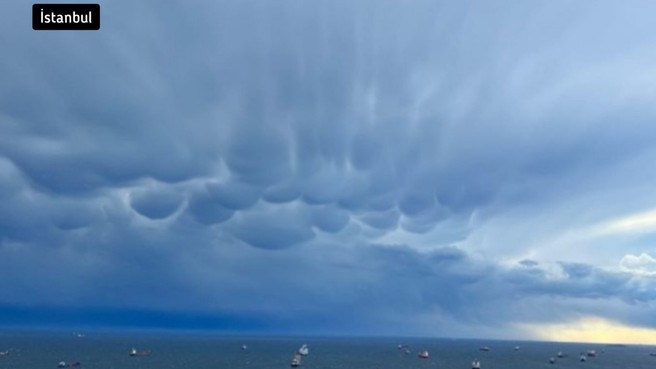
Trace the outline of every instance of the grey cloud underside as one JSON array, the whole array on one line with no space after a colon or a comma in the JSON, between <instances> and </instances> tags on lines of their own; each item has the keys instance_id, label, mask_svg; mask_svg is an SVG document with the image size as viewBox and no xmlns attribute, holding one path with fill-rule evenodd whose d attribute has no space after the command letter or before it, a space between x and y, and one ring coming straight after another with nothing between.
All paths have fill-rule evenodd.
<instances>
[{"instance_id":1,"label":"grey cloud underside","mask_svg":"<svg viewBox=\"0 0 656 369\"><path fill-rule=\"evenodd\" d=\"M221 223L226 221L234 215L234 211L223 207L206 189L194 194L193 194L190 200L187 211L198 222L205 225L209 225Z\"/></svg>"},{"instance_id":2,"label":"grey cloud underside","mask_svg":"<svg viewBox=\"0 0 656 369\"><path fill-rule=\"evenodd\" d=\"M261 301L271 302L270 313L284 311L292 294L309 296L297 309L311 320L326 314L337 321L348 311L361 318L363 331L391 321L390 329L404 329L400 315L449 317L441 323L469 333L454 321L503 323L560 319L576 309L643 324L653 300L650 276L609 271L584 258L596 249L583 249L580 254L540 249L540 241L612 215L642 210L655 182L654 103L655 32L648 3L639 10L611 3L533 5L509 2L506 7L474 2L335 2L209 2L195 5L115 2L103 5L103 29L94 33L32 32L10 17L24 7L13 0L0 15L0 40L8 57L0 59L0 278L17 282L2 298L1 304L82 304L91 300L110 306L129 289L123 305L143 308L262 311ZM627 251L639 255L647 240L633 242L630 251L610 244L598 255L646 273L654 266L622 258ZM593 308L589 301L617 301L617 311ZM419 318L408 324L410 333L426 332ZM507 259L525 260L508 268ZM381 308L368 314L372 304Z\"/></svg>"},{"instance_id":3,"label":"grey cloud underside","mask_svg":"<svg viewBox=\"0 0 656 369\"><path fill-rule=\"evenodd\" d=\"M136 191L131 194L131 207L138 213L151 219L163 219L173 214L180 206L182 201L182 197L179 193L171 191L159 191L156 189L151 190L144 190Z\"/></svg>"}]
</instances>

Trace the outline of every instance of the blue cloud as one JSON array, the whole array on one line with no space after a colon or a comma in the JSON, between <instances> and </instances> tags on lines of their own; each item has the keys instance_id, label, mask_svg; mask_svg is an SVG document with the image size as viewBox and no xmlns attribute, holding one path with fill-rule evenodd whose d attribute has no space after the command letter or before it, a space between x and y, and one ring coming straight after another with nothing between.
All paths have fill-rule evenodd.
<instances>
[{"instance_id":1,"label":"blue cloud","mask_svg":"<svg viewBox=\"0 0 656 369\"><path fill-rule=\"evenodd\" d=\"M192 195L189 202L187 210L196 221L206 225L210 225L224 222L232 217L234 213L234 211L221 205L219 201L206 190L200 190Z\"/></svg>"},{"instance_id":2,"label":"blue cloud","mask_svg":"<svg viewBox=\"0 0 656 369\"><path fill-rule=\"evenodd\" d=\"M325 206L321 206L316 208L312 208L311 213L309 217L313 225L326 232L335 233L343 229L350 221L349 213L339 208L332 208Z\"/></svg>"},{"instance_id":3,"label":"blue cloud","mask_svg":"<svg viewBox=\"0 0 656 369\"><path fill-rule=\"evenodd\" d=\"M173 214L181 205L183 199L180 193L171 191L152 189L146 189L131 194L131 207L140 214L151 219L163 219Z\"/></svg>"},{"instance_id":4,"label":"blue cloud","mask_svg":"<svg viewBox=\"0 0 656 369\"><path fill-rule=\"evenodd\" d=\"M303 220L302 215L294 209L268 210L252 213L241 214L240 218L233 222L231 232L236 238L258 248L276 250L287 248L310 240L314 237L314 233L307 222Z\"/></svg>"},{"instance_id":5,"label":"blue cloud","mask_svg":"<svg viewBox=\"0 0 656 369\"><path fill-rule=\"evenodd\" d=\"M360 216L359 215L359 219L366 224L377 229L388 230L392 229L396 227L400 216L399 212L394 209L386 212L367 213Z\"/></svg>"},{"instance_id":6,"label":"blue cloud","mask_svg":"<svg viewBox=\"0 0 656 369\"><path fill-rule=\"evenodd\" d=\"M243 119L254 119L254 122L233 122L237 126L242 125L231 137L232 141L226 155L226 163L234 175L247 183L259 185L269 185L281 182L291 174L289 151L289 141L286 136L281 133L277 132L278 127L267 124L266 120L271 118L261 116L247 117Z\"/></svg>"},{"instance_id":7,"label":"blue cloud","mask_svg":"<svg viewBox=\"0 0 656 369\"><path fill-rule=\"evenodd\" d=\"M273 203L284 203L293 201L300 197L300 192L293 183L287 183L274 186L268 187L262 196L264 200Z\"/></svg>"},{"instance_id":8,"label":"blue cloud","mask_svg":"<svg viewBox=\"0 0 656 369\"><path fill-rule=\"evenodd\" d=\"M91 33L35 32L21 25L24 4L10 0L0 14L0 34L4 35L0 97L0 279L12 281L0 298L0 310L36 306L64 309L134 313L157 310L164 318L195 326L178 315L188 313L211 326L238 310L241 318L266 316L268 323L256 327L285 331L284 325L346 332L427 334L448 331L456 335L517 333L517 323L559 321L576 312L646 326L653 325L649 313L655 297L648 269L627 262L626 255L651 254L651 222L638 222L644 229L617 229L618 221L653 209L654 152L653 67L656 63L653 5L627 6L604 1L594 4L545 4L538 13L528 5L509 3L503 9L484 3L442 4L427 2L370 4L337 0L313 4L204 2L195 8L173 3L163 9L155 2L107 4L102 31ZM287 314L291 297L306 296Z\"/></svg>"},{"instance_id":9,"label":"blue cloud","mask_svg":"<svg viewBox=\"0 0 656 369\"><path fill-rule=\"evenodd\" d=\"M255 186L234 182L230 182L228 183L209 183L206 185L208 193L219 203L226 208L234 210L239 210L246 209L254 205L259 200L261 193L261 189Z\"/></svg>"}]
</instances>

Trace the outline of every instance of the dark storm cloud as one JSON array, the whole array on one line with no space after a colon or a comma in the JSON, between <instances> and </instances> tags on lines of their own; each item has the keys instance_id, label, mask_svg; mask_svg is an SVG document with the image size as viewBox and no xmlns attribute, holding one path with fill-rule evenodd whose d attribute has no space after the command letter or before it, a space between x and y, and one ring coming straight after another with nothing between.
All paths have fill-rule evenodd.
<instances>
[{"instance_id":1,"label":"dark storm cloud","mask_svg":"<svg viewBox=\"0 0 656 369\"><path fill-rule=\"evenodd\" d=\"M306 219L307 215L297 207L289 207L285 208L277 208L260 210L249 213L239 214L239 218L230 224L232 234L237 238L255 247L274 250L287 248L300 243L308 241L314 237L314 233Z\"/></svg>"},{"instance_id":2,"label":"dark storm cloud","mask_svg":"<svg viewBox=\"0 0 656 369\"><path fill-rule=\"evenodd\" d=\"M349 213L339 208L332 208L325 206L321 207L311 208L309 218L314 226L325 232L336 233L343 229L349 223Z\"/></svg>"},{"instance_id":3,"label":"dark storm cloud","mask_svg":"<svg viewBox=\"0 0 656 369\"><path fill-rule=\"evenodd\" d=\"M238 310L294 325L294 318L328 322L317 329L374 332L427 334L448 326L459 336L525 322L558 321L574 311L647 325L648 307L653 303L651 247L647 239L620 233L606 223L652 208L654 148L654 34L651 3L633 7L609 2L566 4L481 3L332 1L267 3L263 2L172 4L112 2L103 5L102 30L88 33L33 32L15 15L29 12L22 3L11 1L0 12L0 42L7 57L0 59L0 278L14 281L2 295L1 304L150 310L228 314ZM608 303L613 309L593 307L598 302Z\"/></svg>"},{"instance_id":4,"label":"dark storm cloud","mask_svg":"<svg viewBox=\"0 0 656 369\"><path fill-rule=\"evenodd\" d=\"M414 233L424 233L430 231L441 220L447 219L449 217L450 213L449 209L439 204L434 203L428 208L419 213L409 216L404 217L401 224L404 230Z\"/></svg>"},{"instance_id":5,"label":"dark storm cloud","mask_svg":"<svg viewBox=\"0 0 656 369\"><path fill-rule=\"evenodd\" d=\"M375 228L383 230L389 230L395 228L398 222L400 215L397 210L391 210L386 212L368 213L359 216L359 219L368 225Z\"/></svg>"},{"instance_id":6,"label":"dark storm cloud","mask_svg":"<svg viewBox=\"0 0 656 369\"><path fill-rule=\"evenodd\" d=\"M180 206L182 202L182 196L177 192L164 190L153 188L154 189L142 190L138 190L130 194L130 204L136 212L151 219L162 219L167 217L174 213Z\"/></svg>"},{"instance_id":7,"label":"dark storm cloud","mask_svg":"<svg viewBox=\"0 0 656 369\"><path fill-rule=\"evenodd\" d=\"M206 185L207 189L211 196L215 197L217 201L224 207L234 210L246 209L254 205L259 200L261 192L261 189L257 187L237 182L232 182L228 183L209 183Z\"/></svg>"},{"instance_id":8,"label":"dark storm cloud","mask_svg":"<svg viewBox=\"0 0 656 369\"><path fill-rule=\"evenodd\" d=\"M188 206L187 210L195 220L202 224L210 225L224 222L232 217L234 213L234 211L221 205L217 198L211 194L207 188L203 188L192 194Z\"/></svg>"},{"instance_id":9,"label":"dark storm cloud","mask_svg":"<svg viewBox=\"0 0 656 369\"><path fill-rule=\"evenodd\" d=\"M290 140L281 133L276 132L276 126L272 127L261 120L271 119L266 117L254 117L254 123L248 122L233 122L237 126L242 125L246 128L239 127L232 137L226 157L226 162L232 173L245 182L257 185L269 185L279 183L292 174L289 153Z\"/></svg>"},{"instance_id":10,"label":"dark storm cloud","mask_svg":"<svg viewBox=\"0 0 656 369\"><path fill-rule=\"evenodd\" d=\"M263 195L263 199L269 202L274 203L283 203L290 202L296 199L300 196L300 191L296 188L295 184L288 183L269 187Z\"/></svg>"}]
</instances>

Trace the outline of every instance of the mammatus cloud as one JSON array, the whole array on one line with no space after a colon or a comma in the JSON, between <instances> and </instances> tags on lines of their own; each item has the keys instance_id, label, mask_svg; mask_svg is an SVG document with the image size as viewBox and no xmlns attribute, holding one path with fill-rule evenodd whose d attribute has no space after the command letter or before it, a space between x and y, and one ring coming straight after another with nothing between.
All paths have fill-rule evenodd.
<instances>
[{"instance_id":1,"label":"mammatus cloud","mask_svg":"<svg viewBox=\"0 0 656 369\"><path fill-rule=\"evenodd\" d=\"M653 302L653 205L654 119L654 28L648 4L639 8L611 3L529 6L508 3L503 13L491 4L420 1L409 4L326 1L311 6L301 3L212 3L162 8L153 2L142 2L137 13L120 1L104 5L102 31L91 33L32 32L5 15L21 13L23 5L12 1L0 15L0 32L7 57L0 60L4 75L0 98L0 279L14 281L0 297L0 307L46 306L61 309L121 309L179 314L268 317L281 332L286 325L322 332L429 334L449 328L453 335L536 336L521 325L560 324L575 313L637 327L653 328L649 313Z\"/></svg>"},{"instance_id":2,"label":"mammatus cloud","mask_svg":"<svg viewBox=\"0 0 656 369\"><path fill-rule=\"evenodd\" d=\"M182 197L178 192L154 189L142 190L138 190L130 194L130 204L133 210L134 210L140 214L151 219L163 219L173 214L180 206L182 201Z\"/></svg>"}]
</instances>

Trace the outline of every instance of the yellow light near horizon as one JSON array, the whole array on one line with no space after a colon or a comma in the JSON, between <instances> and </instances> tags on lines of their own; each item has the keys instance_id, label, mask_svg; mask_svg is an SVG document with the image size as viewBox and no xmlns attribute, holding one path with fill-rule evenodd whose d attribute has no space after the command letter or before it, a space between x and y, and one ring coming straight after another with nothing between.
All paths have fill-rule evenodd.
<instances>
[{"instance_id":1,"label":"yellow light near horizon","mask_svg":"<svg viewBox=\"0 0 656 369\"><path fill-rule=\"evenodd\" d=\"M532 324L523 326L527 329L535 336L541 339L550 341L573 342L600 343L648 344L656 344L656 329L630 326L604 319L595 317L587 317L574 322L553 324Z\"/></svg>"}]
</instances>

